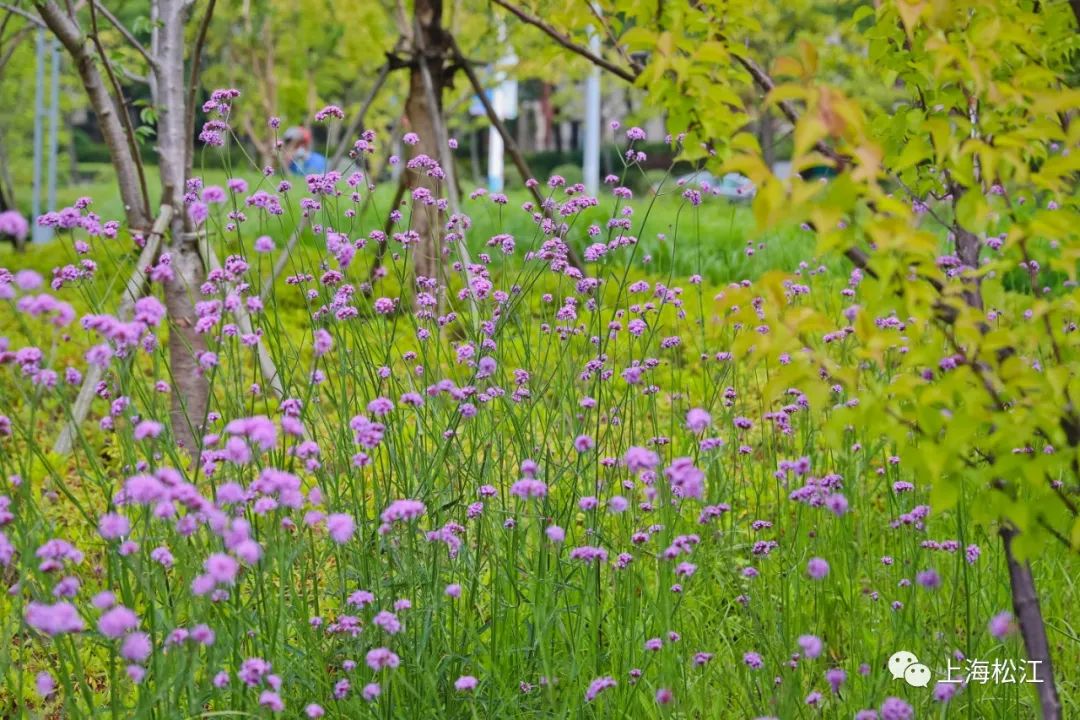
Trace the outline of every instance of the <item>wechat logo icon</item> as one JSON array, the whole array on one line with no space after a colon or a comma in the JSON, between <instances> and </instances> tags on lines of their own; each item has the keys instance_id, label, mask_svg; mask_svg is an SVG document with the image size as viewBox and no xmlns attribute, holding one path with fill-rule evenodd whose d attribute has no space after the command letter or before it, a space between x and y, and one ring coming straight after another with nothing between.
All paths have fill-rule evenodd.
<instances>
[{"instance_id":1,"label":"wechat logo icon","mask_svg":"<svg viewBox=\"0 0 1080 720\"><path fill-rule=\"evenodd\" d=\"M898 651L891 656L888 661L888 668L894 680L903 679L910 685L914 687L926 687L930 682L932 673L929 667L919 662L916 655L908 651Z\"/></svg>"}]
</instances>

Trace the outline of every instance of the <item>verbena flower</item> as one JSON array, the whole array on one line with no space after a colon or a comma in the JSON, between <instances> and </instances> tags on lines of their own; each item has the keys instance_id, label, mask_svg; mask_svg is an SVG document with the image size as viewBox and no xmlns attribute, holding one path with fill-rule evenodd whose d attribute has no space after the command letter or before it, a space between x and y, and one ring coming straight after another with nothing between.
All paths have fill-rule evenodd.
<instances>
[{"instance_id":1,"label":"verbena flower","mask_svg":"<svg viewBox=\"0 0 1080 720\"><path fill-rule=\"evenodd\" d=\"M829 564L822 558L816 557L809 560L807 566L807 573L811 579L817 580L821 580L825 578L829 572Z\"/></svg>"},{"instance_id":2,"label":"verbena flower","mask_svg":"<svg viewBox=\"0 0 1080 720\"><path fill-rule=\"evenodd\" d=\"M85 625L75 606L67 602L60 602L50 605L36 602L32 602L27 605L24 615L26 621L29 626L47 635L52 636L68 633L76 633L81 632L85 629Z\"/></svg>"},{"instance_id":3,"label":"verbena flower","mask_svg":"<svg viewBox=\"0 0 1080 720\"><path fill-rule=\"evenodd\" d=\"M604 676L593 680L588 687L585 693L585 702L591 702L605 690L615 687L618 683L611 676Z\"/></svg>"},{"instance_id":4,"label":"verbena flower","mask_svg":"<svg viewBox=\"0 0 1080 720\"><path fill-rule=\"evenodd\" d=\"M118 638L138 627L138 618L133 611L121 605L117 605L103 613L98 622L98 629L105 636L111 638Z\"/></svg>"},{"instance_id":5,"label":"verbena flower","mask_svg":"<svg viewBox=\"0 0 1080 720\"><path fill-rule=\"evenodd\" d=\"M333 513L326 517L327 532L335 543L342 544L349 542L352 538L355 532L355 522L352 516L344 513Z\"/></svg>"},{"instance_id":6,"label":"verbena flower","mask_svg":"<svg viewBox=\"0 0 1080 720\"><path fill-rule=\"evenodd\" d=\"M380 647L372 650L367 653L365 659L366 663L370 669L377 672L385 668L393 669L398 667L400 663L398 656L388 648Z\"/></svg>"}]
</instances>

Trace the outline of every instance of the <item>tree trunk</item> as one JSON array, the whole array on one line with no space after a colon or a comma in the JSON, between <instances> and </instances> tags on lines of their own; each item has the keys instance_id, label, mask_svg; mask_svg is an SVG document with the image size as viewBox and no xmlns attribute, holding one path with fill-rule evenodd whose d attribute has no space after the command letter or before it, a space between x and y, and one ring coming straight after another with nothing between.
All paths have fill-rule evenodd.
<instances>
[{"instance_id":1,"label":"tree trunk","mask_svg":"<svg viewBox=\"0 0 1080 720\"><path fill-rule=\"evenodd\" d=\"M999 531L1004 547L1009 572L1014 612L1019 624L1028 660L1038 664L1033 674L1039 680L1036 684L1043 720L1060 720L1062 716L1062 707L1057 693L1051 654L1034 580L1029 562L1020 562L1013 553L1013 540L1018 532L1011 526L1003 526Z\"/></svg>"},{"instance_id":2,"label":"tree trunk","mask_svg":"<svg viewBox=\"0 0 1080 720\"><path fill-rule=\"evenodd\" d=\"M423 154L436 160L441 157L434 113L442 113L442 97L446 80L443 61L447 47L447 41L441 25L443 7L442 0L416 0L414 15L413 65L410 71L409 92L405 107L409 128L421 138L410 150L410 158ZM414 276L442 281L442 259L441 226L438 209L415 202L412 218L412 229L418 233L420 240L414 251ZM423 172L406 170L409 189L425 188L435 197L438 193L438 182ZM426 63L434 90L437 106L431 108L419 63ZM443 168L448 173L453 172L453 168Z\"/></svg>"},{"instance_id":3,"label":"tree trunk","mask_svg":"<svg viewBox=\"0 0 1080 720\"><path fill-rule=\"evenodd\" d=\"M169 343L173 390L171 421L175 440L194 456L199 450L196 433L201 434L208 402L208 384L199 367L198 357L206 348L204 339L194 331L196 317L193 298L207 275L183 203L188 153L193 138L187 130L185 80L185 27L190 3L186 0L155 0L150 8L154 24L151 53L154 59L150 73L150 85L158 115L158 145L163 204L173 208L168 247L174 278L165 285L165 302L171 325ZM110 153L130 229L146 232L151 221L148 201L140 179L140 163L123 122L122 99L111 97L85 36L75 19L52 0L34 3L43 21L71 55Z\"/></svg>"},{"instance_id":4,"label":"tree trunk","mask_svg":"<svg viewBox=\"0 0 1080 720\"><path fill-rule=\"evenodd\" d=\"M165 302L170 323L168 344L173 385L171 423L175 440L195 458L200 448L202 429L206 416L209 388L198 359L206 350L205 337L195 332L196 317L194 299L206 277L205 269L184 203L187 148L192 141L187 135L184 60L184 31L188 6L184 0L157 0L156 5L160 22L156 73L158 96L154 101L158 112L158 147L163 201L177 209L170 224L171 237L167 249L171 257L174 276L165 286Z\"/></svg>"}]
</instances>

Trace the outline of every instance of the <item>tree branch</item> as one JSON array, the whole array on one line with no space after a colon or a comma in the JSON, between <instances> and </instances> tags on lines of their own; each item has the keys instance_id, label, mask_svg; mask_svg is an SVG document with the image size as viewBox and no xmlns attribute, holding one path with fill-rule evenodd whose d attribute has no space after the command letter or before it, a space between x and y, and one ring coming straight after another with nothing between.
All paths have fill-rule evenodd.
<instances>
[{"instance_id":1,"label":"tree branch","mask_svg":"<svg viewBox=\"0 0 1080 720\"><path fill-rule=\"evenodd\" d=\"M269 278L263 282L259 295L261 300L266 300L273 291L276 280L285 269L292 251L310 222L309 218L305 213L301 218L292 232L286 246L278 256L271 271Z\"/></svg>"},{"instance_id":2,"label":"tree branch","mask_svg":"<svg viewBox=\"0 0 1080 720\"><path fill-rule=\"evenodd\" d=\"M34 31L36 25L25 25L10 35L4 41L10 45L0 56L0 74L3 70L10 61L14 53L18 48L19 45L30 32Z\"/></svg>"},{"instance_id":3,"label":"tree branch","mask_svg":"<svg viewBox=\"0 0 1080 720\"><path fill-rule=\"evenodd\" d=\"M134 159L137 170L141 192L145 203L144 208L148 217L150 212L149 195L143 164L134 128L124 100L122 88L115 74L111 63L100 40L96 12L98 5L94 0L89 0L92 33L91 38L114 91L116 106L120 109L120 114L127 137L128 145ZM152 61L149 68L154 71L155 66Z\"/></svg>"},{"instance_id":4,"label":"tree branch","mask_svg":"<svg viewBox=\"0 0 1080 720\"><path fill-rule=\"evenodd\" d=\"M458 64L462 67L485 111L489 120L503 139L504 145L522 178L522 182L527 185L537 204L539 210L546 213L544 198L537 188L528 183L533 176L514 138L497 114L471 63L463 54L452 34L449 39L450 46ZM583 265L575 250L569 244L564 242L567 248L567 260L576 268L581 270Z\"/></svg>"},{"instance_id":5,"label":"tree branch","mask_svg":"<svg viewBox=\"0 0 1080 720\"><path fill-rule=\"evenodd\" d=\"M390 73L391 69L390 61L386 61L380 68L373 85L358 112L354 117L344 132L341 142L333 154L329 166L331 170L339 164L347 153L353 138L362 130L365 117Z\"/></svg>"},{"instance_id":6,"label":"tree branch","mask_svg":"<svg viewBox=\"0 0 1080 720\"><path fill-rule=\"evenodd\" d=\"M120 73L127 79L132 82L149 86L150 84L150 77L147 75L139 75L130 71L126 68L121 66L119 69Z\"/></svg>"},{"instance_id":7,"label":"tree branch","mask_svg":"<svg viewBox=\"0 0 1080 720\"><path fill-rule=\"evenodd\" d=\"M263 339L260 336L256 346L257 358L262 377L270 386L275 395L280 399L285 398L285 393L282 378ZM199 254L210 271L218 271L222 268L220 261L210 244L208 236L203 235ZM253 336L254 332L249 313L243 303L238 303L233 312L241 333Z\"/></svg>"},{"instance_id":8,"label":"tree branch","mask_svg":"<svg viewBox=\"0 0 1080 720\"><path fill-rule=\"evenodd\" d=\"M39 28L46 28L46 25L40 18L36 17L31 13L16 6L13 6L7 3L0 2L0 10L4 10L8 13L21 17Z\"/></svg>"},{"instance_id":9,"label":"tree branch","mask_svg":"<svg viewBox=\"0 0 1080 720\"><path fill-rule=\"evenodd\" d=\"M368 275L368 290L364 291L364 295L370 295L377 278L390 242L390 237L393 230L393 222L390 218L391 214L401 203L408 188L408 181L406 173L402 172L398 186L388 212L383 234L383 241L376 249L376 255Z\"/></svg>"},{"instance_id":10,"label":"tree branch","mask_svg":"<svg viewBox=\"0 0 1080 720\"><path fill-rule=\"evenodd\" d=\"M139 52L150 65L152 69L156 62L149 52L121 22L116 16L103 5L97 4L96 8L125 39L133 48ZM92 0L90 3L92 10L96 3Z\"/></svg>"},{"instance_id":11,"label":"tree branch","mask_svg":"<svg viewBox=\"0 0 1080 720\"><path fill-rule=\"evenodd\" d=\"M209 4L200 24L196 40L191 57L191 68L188 86L185 124L189 139L194 136L195 104L201 73L201 57L209 26L216 4L216 0L209 0ZM189 172L192 165L194 149L190 140L186 150L185 167Z\"/></svg>"},{"instance_id":12,"label":"tree branch","mask_svg":"<svg viewBox=\"0 0 1080 720\"><path fill-rule=\"evenodd\" d=\"M392 69L389 61L382 66L373 86L357 114L346 131L341 142L335 150L327 168L335 168L347 154L351 139L362 127L366 115ZM305 214L294 229L274 264L268 279L263 284L259 295L264 301L272 290L277 279L284 270L291 254L303 232L309 224L309 219ZM379 246L375 263L372 269L372 275L379 268L386 244ZM400 193L395 201L395 207L404 191L399 189ZM372 197L369 193L368 200Z\"/></svg>"},{"instance_id":13,"label":"tree branch","mask_svg":"<svg viewBox=\"0 0 1080 720\"><path fill-rule=\"evenodd\" d=\"M117 173L117 180L128 223L131 228L145 230L150 221L147 199L139 180L140 170L135 157L131 152L123 125L119 115L123 110L119 108L106 88L93 57L86 46L86 40L79 26L52 0L40 0L34 4L45 24L71 55L110 152L112 163Z\"/></svg>"},{"instance_id":14,"label":"tree branch","mask_svg":"<svg viewBox=\"0 0 1080 720\"><path fill-rule=\"evenodd\" d=\"M1030 565L1026 562L1021 563L1013 554L1013 541L1018 531L1010 525L1005 525L998 531L1003 541L1012 589L1013 606L1029 660L1040 663L1039 672L1042 680L1036 686L1044 720L1060 720L1062 710L1054 679L1053 664L1045 627Z\"/></svg>"},{"instance_id":15,"label":"tree branch","mask_svg":"<svg viewBox=\"0 0 1080 720\"><path fill-rule=\"evenodd\" d=\"M752 59L730 48L733 58L749 73L755 84L763 91L767 93L772 91L775 87L775 83L765 70ZM817 141L814 146L820 153L834 162L841 171L850 162L850 158L838 152L830 146L822 141ZM792 102L787 100L781 100L777 104L783 115L793 124L797 123L800 115L798 110Z\"/></svg>"},{"instance_id":16,"label":"tree branch","mask_svg":"<svg viewBox=\"0 0 1080 720\"><path fill-rule=\"evenodd\" d=\"M586 47L577 43L546 22L530 15L523 10L503 0L492 0L495 4L500 6L512 13L524 22L540 29L562 46L628 82L633 84L637 77L637 73L629 71L624 68L614 64L595 54Z\"/></svg>"},{"instance_id":17,"label":"tree branch","mask_svg":"<svg viewBox=\"0 0 1080 720\"><path fill-rule=\"evenodd\" d=\"M124 322L130 317L136 301L144 296L146 291L146 270L155 260L164 234L168 228L173 214L173 208L167 204L160 207L159 214L146 238L143 248L138 258L134 269L126 284L123 298L117 312L117 317ZM100 365L91 364L88 368L68 422L61 431L54 444L53 452L62 455L70 452L81 425L89 411L91 403L96 393L97 386L105 371Z\"/></svg>"},{"instance_id":18,"label":"tree branch","mask_svg":"<svg viewBox=\"0 0 1080 720\"><path fill-rule=\"evenodd\" d=\"M622 59L630 66L635 75L639 75L643 69L642 64L627 54L620 44L605 16L600 12L595 3L590 1L588 4L590 10L605 31L612 45L619 54Z\"/></svg>"},{"instance_id":19,"label":"tree branch","mask_svg":"<svg viewBox=\"0 0 1080 720\"><path fill-rule=\"evenodd\" d=\"M523 21L540 29L561 45L598 66L633 84L640 74L642 68L635 66L631 72L616 65L593 53L587 48L575 42L555 28L542 20L531 16L522 10L503 0L491 0L496 4L506 9ZM735 48L729 47L729 51L735 59L750 75L755 85L767 93L774 89L775 83L765 70L752 59L738 52ZM850 158L838 152L823 141L817 141L814 146L819 152L837 165L837 169L841 169L850 163ZM790 122L795 123L799 120L799 111L792 102L785 100L778 103L780 110ZM608 29L609 38L612 32Z\"/></svg>"}]
</instances>

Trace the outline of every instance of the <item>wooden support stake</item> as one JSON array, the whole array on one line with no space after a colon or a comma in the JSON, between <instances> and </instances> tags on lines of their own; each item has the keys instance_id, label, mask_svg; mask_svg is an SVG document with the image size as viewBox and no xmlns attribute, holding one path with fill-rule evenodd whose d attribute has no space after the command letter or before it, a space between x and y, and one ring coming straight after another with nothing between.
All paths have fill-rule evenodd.
<instances>
[{"instance_id":1,"label":"wooden support stake","mask_svg":"<svg viewBox=\"0 0 1080 720\"><path fill-rule=\"evenodd\" d=\"M146 268L154 262L160 248L162 238L172 219L173 211L171 205L165 204L160 207L159 213L146 239L143 249L138 258L134 269L125 286L124 295L116 315L125 322L132 314L135 302L145 296L146 286ZM54 444L53 451L58 454L63 455L71 451L74 441L78 434L80 425L86 418L98 384L104 375L104 370L100 365L92 364L88 368L68 422L61 431Z\"/></svg>"}]
</instances>

